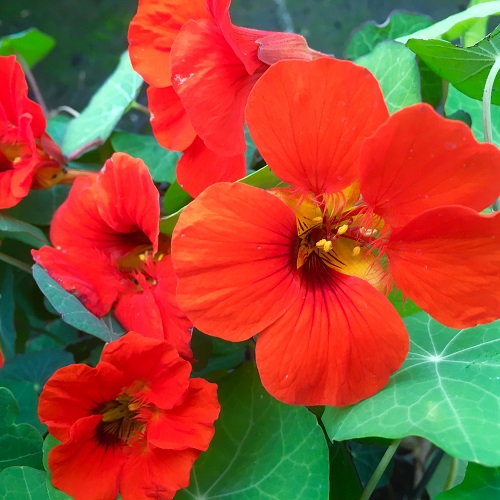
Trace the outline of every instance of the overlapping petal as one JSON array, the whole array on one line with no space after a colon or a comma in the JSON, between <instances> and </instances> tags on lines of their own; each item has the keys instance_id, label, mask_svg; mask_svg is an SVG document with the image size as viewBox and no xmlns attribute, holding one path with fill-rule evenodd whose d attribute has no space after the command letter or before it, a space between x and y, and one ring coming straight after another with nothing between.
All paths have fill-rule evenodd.
<instances>
[{"instance_id":1,"label":"overlapping petal","mask_svg":"<svg viewBox=\"0 0 500 500\"><path fill-rule=\"evenodd\" d=\"M406 357L409 346L408 336L403 322L388 300L362 279L344 275L320 266L317 274L311 276L310 269L304 276L301 292L292 306L274 323L262 332L257 343L256 358L262 383L275 398L290 404L319 405L323 404L339 406L349 405L375 394L387 384L390 375L399 368Z\"/></svg>"},{"instance_id":2,"label":"overlapping petal","mask_svg":"<svg viewBox=\"0 0 500 500\"><path fill-rule=\"evenodd\" d=\"M172 258L179 281L177 296L179 304L196 326L203 331L233 341L244 340L256 334L278 318L293 302L299 292L300 287L293 250L293 245L297 238L295 217L291 209L273 195L257 188L241 184L220 183L209 187L184 210L175 229L172 244Z\"/></svg>"},{"instance_id":3,"label":"overlapping petal","mask_svg":"<svg viewBox=\"0 0 500 500\"><path fill-rule=\"evenodd\" d=\"M358 176L360 150L365 139L372 134L389 116L379 85L369 71L352 63L328 58L322 58L312 61L282 61L269 68L256 84L249 96L246 114L248 127L258 149L274 173L286 182L317 194L337 192L353 183Z\"/></svg>"},{"instance_id":4,"label":"overlapping petal","mask_svg":"<svg viewBox=\"0 0 500 500\"><path fill-rule=\"evenodd\" d=\"M424 211L436 207L453 204L468 206L476 210L482 210L491 204L500 195L500 151L491 144L478 143L467 126L461 122L448 120L440 116L428 104L418 104L401 110L392 115L385 124L381 126L373 136L365 141L361 154L360 182L364 201L391 226L402 226Z\"/></svg>"},{"instance_id":5,"label":"overlapping petal","mask_svg":"<svg viewBox=\"0 0 500 500\"><path fill-rule=\"evenodd\" d=\"M469 208L458 206L446 206L427 211L416 217L398 231L392 234L387 244L387 254L392 275L403 294L414 301L437 320L451 327L458 328L470 327L497 319L500 315L500 213L489 215L482 215Z\"/></svg>"}]
</instances>

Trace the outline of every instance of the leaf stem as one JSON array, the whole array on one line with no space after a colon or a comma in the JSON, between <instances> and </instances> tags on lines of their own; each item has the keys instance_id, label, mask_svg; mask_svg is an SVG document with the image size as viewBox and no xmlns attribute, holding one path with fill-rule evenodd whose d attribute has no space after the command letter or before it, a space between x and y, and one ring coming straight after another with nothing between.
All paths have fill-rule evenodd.
<instances>
[{"instance_id":1,"label":"leaf stem","mask_svg":"<svg viewBox=\"0 0 500 500\"><path fill-rule=\"evenodd\" d=\"M23 262L6 254L2 252L0 252L0 260L12 265L30 274L31 274L31 267Z\"/></svg>"},{"instance_id":2,"label":"leaf stem","mask_svg":"<svg viewBox=\"0 0 500 500\"><path fill-rule=\"evenodd\" d=\"M144 115L150 116L151 114L148 108L148 107L145 106L141 104L136 101L133 101L130 106L131 109L134 109L140 112L146 114Z\"/></svg>"},{"instance_id":3,"label":"leaf stem","mask_svg":"<svg viewBox=\"0 0 500 500\"><path fill-rule=\"evenodd\" d=\"M488 75L485 85L483 93L483 104L482 108L483 120L483 124L484 138L485 142L493 143L492 134L491 111L491 100L494 82L498 73L500 69L500 56L497 56L493 65Z\"/></svg>"},{"instance_id":4,"label":"leaf stem","mask_svg":"<svg viewBox=\"0 0 500 500\"><path fill-rule=\"evenodd\" d=\"M388 466L397 450L402 440L402 438L398 439L394 439L391 443L380 461L362 493L360 500L368 500L375 489L381 478L384 472Z\"/></svg>"},{"instance_id":5,"label":"leaf stem","mask_svg":"<svg viewBox=\"0 0 500 500\"><path fill-rule=\"evenodd\" d=\"M446 491L452 488L456 478L458 467L458 459L454 457L452 457L450 467L445 485L443 491Z\"/></svg>"}]
</instances>

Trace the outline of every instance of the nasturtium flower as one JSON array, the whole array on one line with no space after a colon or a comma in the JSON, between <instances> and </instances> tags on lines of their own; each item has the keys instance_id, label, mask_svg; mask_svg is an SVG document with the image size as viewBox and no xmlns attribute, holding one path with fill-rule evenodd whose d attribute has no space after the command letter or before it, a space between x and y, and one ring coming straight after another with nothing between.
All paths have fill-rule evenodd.
<instances>
[{"instance_id":1,"label":"nasturtium flower","mask_svg":"<svg viewBox=\"0 0 500 500\"><path fill-rule=\"evenodd\" d=\"M65 160L59 147L46 132L46 122L41 107L28 97L28 89L25 77L21 67L14 56L0 57L0 208L9 208L20 202L28 193L31 188L48 188L57 183L64 177L63 166Z\"/></svg>"},{"instance_id":2,"label":"nasturtium flower","mask_svg":"<svg viewBox=\"0 0 500 500\"><path fill-rule=\"evenodd\" d=\"M115 315L126 329L132 329L150 337L168 338L184 357L190 357L191 323L177 306L175 295L177 281L172 265L170 253L170 239L159 233L159 193L144 162L123 153L115 153L98 174L76 179L67 199L55 213L50 230L51 241L55 248L46 246L33 253L34 259L67 290L75 294L86 307L98 317L105 315L115 306Z\"/></svg>"},{"instance_id":3,"label":"nasturtium flower","mask_svg":"<svg viewBox=\"0 0 500 500\"><path fill-rule=\"evenodd\" d=\"M48 459L53 484L77 500L114 500L119 492L124 500L137 500L154 498L171 499L177 490L187 486L192 465L201 452L207 449L214 433L214 424L220 409L217 399L217 386L199 378L190 379L191 364L179 357L177 352L167 341L148 338L132 331L104 347L101 360L95 368L82 364L74 364L58 369L47 382L39 399L38 413L41 421L46 424L50 433L62 443L51 450Z\"/></svg>"},{"instance_id":4,"label":"nasturtium flower","mask_svg":"<svg viewBox=\"0 0 500 500\"><path fill-rule=\"evenodd\" d=\"M319 55L309 48L304 38L296 34L270 32L245 28L233 25L229 13L230 0L139 0L138 10L130 25L129 34L129 52L133 66L149 84L148 97L153 132L160 143L167 148L184 152L177 168L177 177L181 186L193 196L197 196L205 187L216 182L237 180L245 175L244 109L248 95L253 85L272 63L285 58L311 59Z\"/></svg>"},{"instance_id":5,"label":"nasturtium flower","mask_svg":"<svg viewBox=\"0 0 500 500\"><path fill-rule=\"evenodd\" d=\"M479 214L498 197L500 190L500 153L494 145L477 143L465 124L441 118L429 105L418 104L389 115L379 85L368 70L346 61L322 58L312 61L285 61L276 63L259 79L249 97L246 117L250 133L268 165L288 186L268 191L238 183L222 183L211 186L186 207L179 220L172 239L172 258L179 281L176 299L198 329L229 341L242 341L257 334L256 361L263 384L272 395L288 404L348 406L381 390L406 358L409 342L405 325L386 296L393 284L432 316L450 327L466 328L500 318L500 214Z\"/></svg>"}]
</instances>

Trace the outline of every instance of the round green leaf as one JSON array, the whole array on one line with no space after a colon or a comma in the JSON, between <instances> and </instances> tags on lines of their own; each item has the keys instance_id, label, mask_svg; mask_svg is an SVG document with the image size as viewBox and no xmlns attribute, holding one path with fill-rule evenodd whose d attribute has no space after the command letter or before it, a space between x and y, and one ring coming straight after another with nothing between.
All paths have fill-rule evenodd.
<instances>
[{"instance_id":1,"label":"round green leaf","mask_svg":"<svg viewBox=\"0 0 500 500\"><path fill-rule=\"evenodd\" d=\"M232 498L240 500L269 498L282 499L302 498L310 500L319 499L328 499L329 492L328 463L328 448L322 431L317 422L316 417L303 407L288 406L272 398L262 386L253 363L246 363L219 383L219 398L222 410L219 419L215 422L216 432L208 451L200 456L193 468L190 487L176 494L176 499L205 499Z\"/></svg>"},{"instance_id":2,"label":"round green leaf","mask_svg":"<svg viewBox=\"0 0 500 500\"><path fill-rule=\"evenodd\" d=\"M11 467L4 470L0 473L0 500L50 500L46 488L46 476L45 472L28 467Z\"/></svg>"},{"instance_id":3,"label":"round green leaf","mask_svg":"<svg viewBox=\"0 0 500 500\"><path fill-rule=\"evenodd\" d=\"M500 321L472 329L454 330L441 325L424 313L419 313L405 318L411 341L410 353L402 368L392 376L388 385L376 395L355 405L342 408L327 408L322 419L330 437L335 440L374 436L394 439L412 435L421 436L428 439L451 455L461 459L478 462L488 466L500 466L500 399L497 394L500 383Z\"/></svg>"}]
</instances>

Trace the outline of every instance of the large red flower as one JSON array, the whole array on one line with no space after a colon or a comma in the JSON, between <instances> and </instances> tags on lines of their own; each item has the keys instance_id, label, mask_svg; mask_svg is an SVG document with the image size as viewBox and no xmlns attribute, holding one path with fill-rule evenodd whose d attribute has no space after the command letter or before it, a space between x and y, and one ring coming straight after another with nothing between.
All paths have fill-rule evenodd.
<instances>
[{"instance_id":1,"label":"large red flower","mask_svg":"<svg viewBox=\"0 0 500 500\"><path fill-rule=\"evenodd\" d=\"M8 208L15 205L28 194L30 188L47 188L59 182L64 175L63 170L64 159L61 150L45 131L46 123L42 110L39 105L28 98L28 88L22 69L16 60L15 56L0 57L0 208Z\"/></svg>"},{"instance_id":2,"label":"large red flower","mask_svg":"<svg viewBox=\"0 0 500 500\"><path fill-rule=\"evenodd\" d=\"M244 28L233 25L229 15L230 0L140 0L137 13L131 23L129 31L130 55L133 66L150 85L148 96L154 134L159 142L167 148L185 152L177 168L178 181L192 196L196 196L206 187L216 182L237 180L245 175L244 153L246 146L243 128L245 105L251 88L272 62L287 58L311 59L319 54L309 49L304 38L294 34L269 32Z\"/></svg>"},{"instance_id":3,"label":"large red flower","mask_svg":"<svg viewBox=\"0 0 500 500\"><path fill-rule=\"evenodd\" d=\"M477 213L498 198L500 183L500 153L493 145L477 143L465 124L445 119L424 103L406 108L389 117L379 86L370 72L349 62L322 58L312 61L284 61L272 66L254 87L248 101L246 120L256 145L274 173L291 186L269 192L242 184L221 183L210 187L187 207L179 219L172 241L172 258L179 281L177 299L196 327L209 334L237 342L257 334L256 360L264 386L277 398L288 403L349 405L378 392L406 357L409 342L405 326L385 295L394 282L407 296L440 321L452 327L468 327L500 317L500 214L484 215Z\"/></svg>"},{"instance_id":4,"label":"large red flower","mask_svg":"<svg viewBox=\"0 0 500 500\"><path fill-rule=\"evenodd\" d=\"M54 485L78 500L114 500L120 492L123 499L137 500L154 498L171 499L177 490L188 485L191 467L201 452L207 449L214 433L214 422L218 416L217 386L202 379L190 379L191 363L180 358L176 350L165 341L147 338L134 332L130 332L119 340L109 344L104 348L101 359L95 368L80 364L66 366L56 371L46 384L40 397L38 412L41 421L47 425L50 433L64 443L50 450L48 461Z\"/></svg>"},{"instance_id":5,"label":"large red flower","mask_svg":"<svg viewBox=\"0 0 500 500\"><path fill-rule=\"evenodd\" d=\"M100 317L107 314L115 304L115 315L126 329L134 330L151 337L168 338L184 357L190 357L191 323L177 306L175 295L177 281L171 263L169 239L159 235L159 194L144 163L123 153L115 153L97 175L79 178L75 181L68 198L55 213L51 227L51 241L56 248L44 247L32 253L36 262L43 266L52 278L56 279L65 289L75 294L90 311Z\"/></svg>"}]
</instances>

